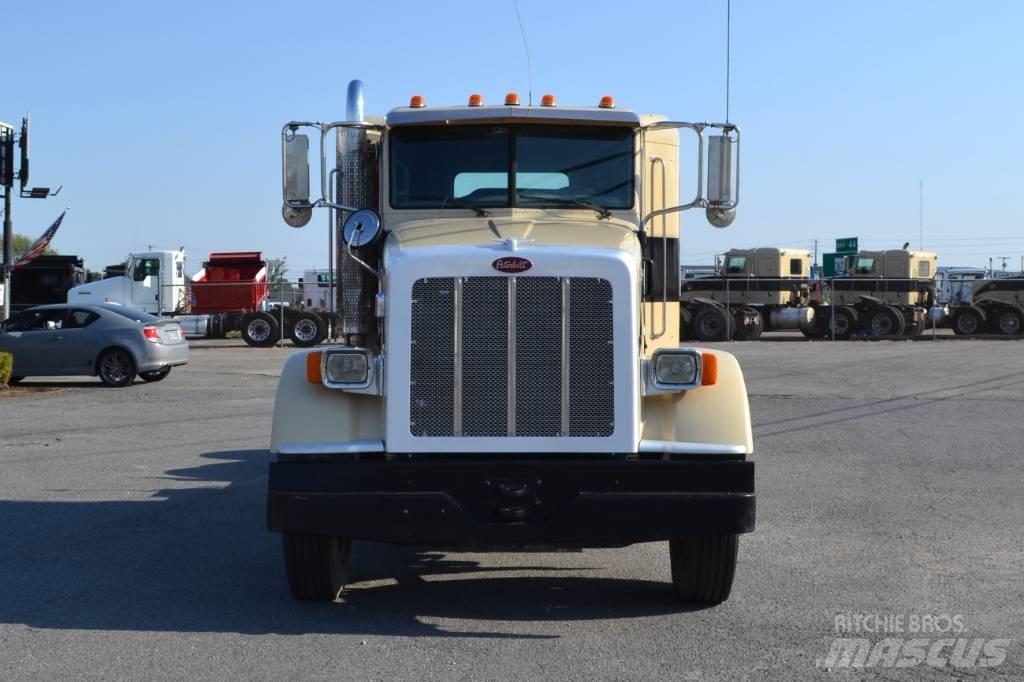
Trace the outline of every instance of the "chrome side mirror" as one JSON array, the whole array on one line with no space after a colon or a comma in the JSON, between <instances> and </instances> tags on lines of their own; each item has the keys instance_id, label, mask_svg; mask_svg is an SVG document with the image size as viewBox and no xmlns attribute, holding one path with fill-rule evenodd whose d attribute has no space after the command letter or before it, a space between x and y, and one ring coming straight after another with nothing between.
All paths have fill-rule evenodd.
<instances>
[{"instance_id":1,"label":"chrome side mirror","mask_svg":"<svg viewBox=\"0 0 1024 682\"><path fill-rule=\"evenodd\" d=\"M286 223L293 227L301 227L308 223L312 215L312 208L309 197L309 136L289 130L284 134L282 167L284 204L282 208L282 214Z\"/></svg>"},{"instance_id":2,"label":"chrome side mirror","mask_svg":"<svg viewBox=\"0 0 1024 682\"><path fill-rule=\"evenodd\" d=\"M725 134L708 137L707 202L706 217L714 227L726 227L732 223L735 217L735 209L738 202L739 168L739 160L738 149L734 151L734 146L738 145L738 139Z\"/></svg>"},{"instance_id":3,"label":"chrome side mirror","mask_svg":"<svg viewBox=\"0 0 1024 682\"><path fill-rule=\"evenodd\" d=\"M380 218L376 212L370 209L361 209L351 214L344 223L342 233L342 239L349 248L357 248L371 244L378 238L381 232L381 223Z\"/></svg>"}]
</instances>

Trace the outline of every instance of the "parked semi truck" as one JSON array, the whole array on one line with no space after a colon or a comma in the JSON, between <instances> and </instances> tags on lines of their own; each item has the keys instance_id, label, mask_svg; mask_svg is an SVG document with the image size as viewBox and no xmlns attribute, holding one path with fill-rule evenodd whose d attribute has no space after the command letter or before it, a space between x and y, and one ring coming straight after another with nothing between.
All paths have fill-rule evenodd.
<instances>
[{"instance_id":1,"label":"parked semi truck","mask_svg":"<svg viewBox=\"0 0 1024 682\"><path fill-rule=\"evenodd\" d=\"M812 323L815 312L810 306L810 251L770 247L750 249L733 249L725 253L719 271L709 276L683 280L681 287L681 332L684 337L705 341L725 340L757 340L763 331L797 330Z\"/></svg>"},{"instance_id":2,"label":"parked semi truck","mask_svg":"<svg viewBox=\"0 0 1024 682\"><path fill-rule=\"evenodd\" d=\"M68 291L72 288L86 282L87 272L82 259L73 255L44 255L36 257L28 263L14 268L11 274L11 312L18 312L34 306L65 302Z\"/></svg>"},{"instance_id":3,"label":"parked semi truck","mask_svg":"<svg viewBox=\"0 0 1024 682\"><path fill-rule=\"evenodd\" d=\"M186 257L184 251L163 250L131 254L126 260L123 274L76 287L67 293L68 302L114 302L158 315L175 316L190 337L222 338L229 332L238 331L247 344L253 346L271 346L280 340L282 332L298 346L307 347L320 343L327 336L329 317L326 311L304 309L268 303L267 265L260 252L212 252L201 269L190 278L186 278Z\"/></svg>"},{"instance_id":4,"label":"parked semi truck","mask_svg":"<svg viewBox=\"0 0 1024 682\"><path fill-rule=\"evenodd\" d=\"M686 280L680 285L682 337L708 341L758 339L763 331L799 330L809 338L830 338L847 339L854 335L867 333L878 336L917 336L924 330L934 298L935 253L902 250L862 251L851 257L845 276L829 279L827 283L810 278L810 251L784 248L757 248L753 249L733 249L725 253L717 273L711 276Z\"/></svg>"},{"instance_id":5,"label":"parked semi truck","mask_svg":"<svg viewBox=\"0 0 1024 682\"><path fill-rule=\"evenodd\" d=\"M971 289L968 301L951 304L949 308L950 324L957 335L969 335L981 333L994 333L1006 335L1020 335L1024 330L1024 278L996 278L975 280Z\"/></svg>"},{"instance_id":6,"label":"parked semi truck","mask_svg":"<svg viewBox=\"0 0 1024 682\"><path fill-rule=\"evenodd\" d=\"M730 353L682 346L679 340L679 218L683 209L704 208L713 225L729 225L737 205L739 130L732 124L684 123L618 108L607 96L595 107L560 107L549 94L537 105L522 104L514 93L494 107L471 95L467 106L427 106L420 96L382 117L364 117L361 82L349 85L348 119L332 123L291 121L282 130L284 217L292 227L305 225L317 206L335 212L338 250L338 309L344 344L293 353L282 370L274 407L268 497L268 528L282 534L289 589L300 600L335 600L348 580L354 539L435 547L539 548L625 546L635 542L668 541L675 591L688 602L719 603L729 597L740 535L754 528L753 449L746 389L739 365ZM692 134L702 151L693 170L695 196L679 199L679 130ZM316 199L309 192L309 129L324 142Z\"/></svg>"},{"instance_id":7,"label":"parked semi truck","mask_svg":"<svg viewBox=\"0 0 1024 682\"><path fill-rule=\"evenodd\" d=\"M912 338L920 335L928 325L929 314L935 303L935 280L937 257L933 252L894 249L879 251L860 251L851 257L846 277L836 277L828 281L827 296L825 287L818 288L819 296L812 296L811 306L816 310L812 323L801 328L808 338L826 338L846 339L865 333L877 336L903 336Z\"/></svg>"}]
</instances>

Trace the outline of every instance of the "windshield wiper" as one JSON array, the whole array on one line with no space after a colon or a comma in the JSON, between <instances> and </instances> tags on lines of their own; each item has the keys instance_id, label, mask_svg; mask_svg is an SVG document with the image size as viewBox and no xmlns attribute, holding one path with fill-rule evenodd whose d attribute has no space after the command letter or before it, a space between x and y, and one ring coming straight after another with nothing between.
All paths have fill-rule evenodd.
<instances>
[{"instance_id":1,"label":"windshield wiper","mask_svg":"<svg viewBox=\"0 0 1024 682\"><path fill-rule=\"evenodd\" d=\"M596 211L602 219L610 218L612 214L610 210L602 206L577 199L526 194L517 194L518 198L542 201L562 205L569 205Z\"/></svg>"},{"instance_id":2,"label":"windshield wiper","mask_svg":"<svg viewBox=\"0 0 1024 682\"><path fill-rule=\"evenodd\" d=\"M451 203L463 208L464 208L474 211L478 217L490 217L492 213L464 199L458 197L448 196L442 203L442 209L445 203Z\"/></svg>"}]
</instances>

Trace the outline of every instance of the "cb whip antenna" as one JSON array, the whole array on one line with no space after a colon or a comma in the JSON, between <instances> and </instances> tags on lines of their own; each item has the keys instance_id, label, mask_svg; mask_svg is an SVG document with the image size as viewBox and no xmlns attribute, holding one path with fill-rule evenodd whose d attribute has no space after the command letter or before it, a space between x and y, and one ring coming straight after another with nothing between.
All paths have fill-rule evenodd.
<instances>
[{"instance_id":1,"label":"cb whip antenna","mask_svg":"<svg viewBox=\"0 0 1024 682\"><path fill-rule=\"evenodd\" d=\"M528 70L528 102L531 107L532 105L532 68L528 44L519 9L517 0L513 0L513 3L524 47Z\"/></svg>"}]
</instances>

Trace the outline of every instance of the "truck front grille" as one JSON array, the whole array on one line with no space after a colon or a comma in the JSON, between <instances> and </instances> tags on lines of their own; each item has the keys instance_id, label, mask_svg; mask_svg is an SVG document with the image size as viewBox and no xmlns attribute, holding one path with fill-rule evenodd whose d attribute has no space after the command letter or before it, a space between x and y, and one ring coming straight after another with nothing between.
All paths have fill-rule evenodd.
<instances>
[{"instance_id":1,"label":"truck front grille","mask_svg":"<svg viewBox=\"0 0 1024 682\"><path fill-rule=\"evenodd\" d=\"M432 278L415 281L412 292L410 431L416 437L608 437L614 432L614 389L611 285L606 279L579 277L496 277Z\"/></svg>"}]
</instances>

